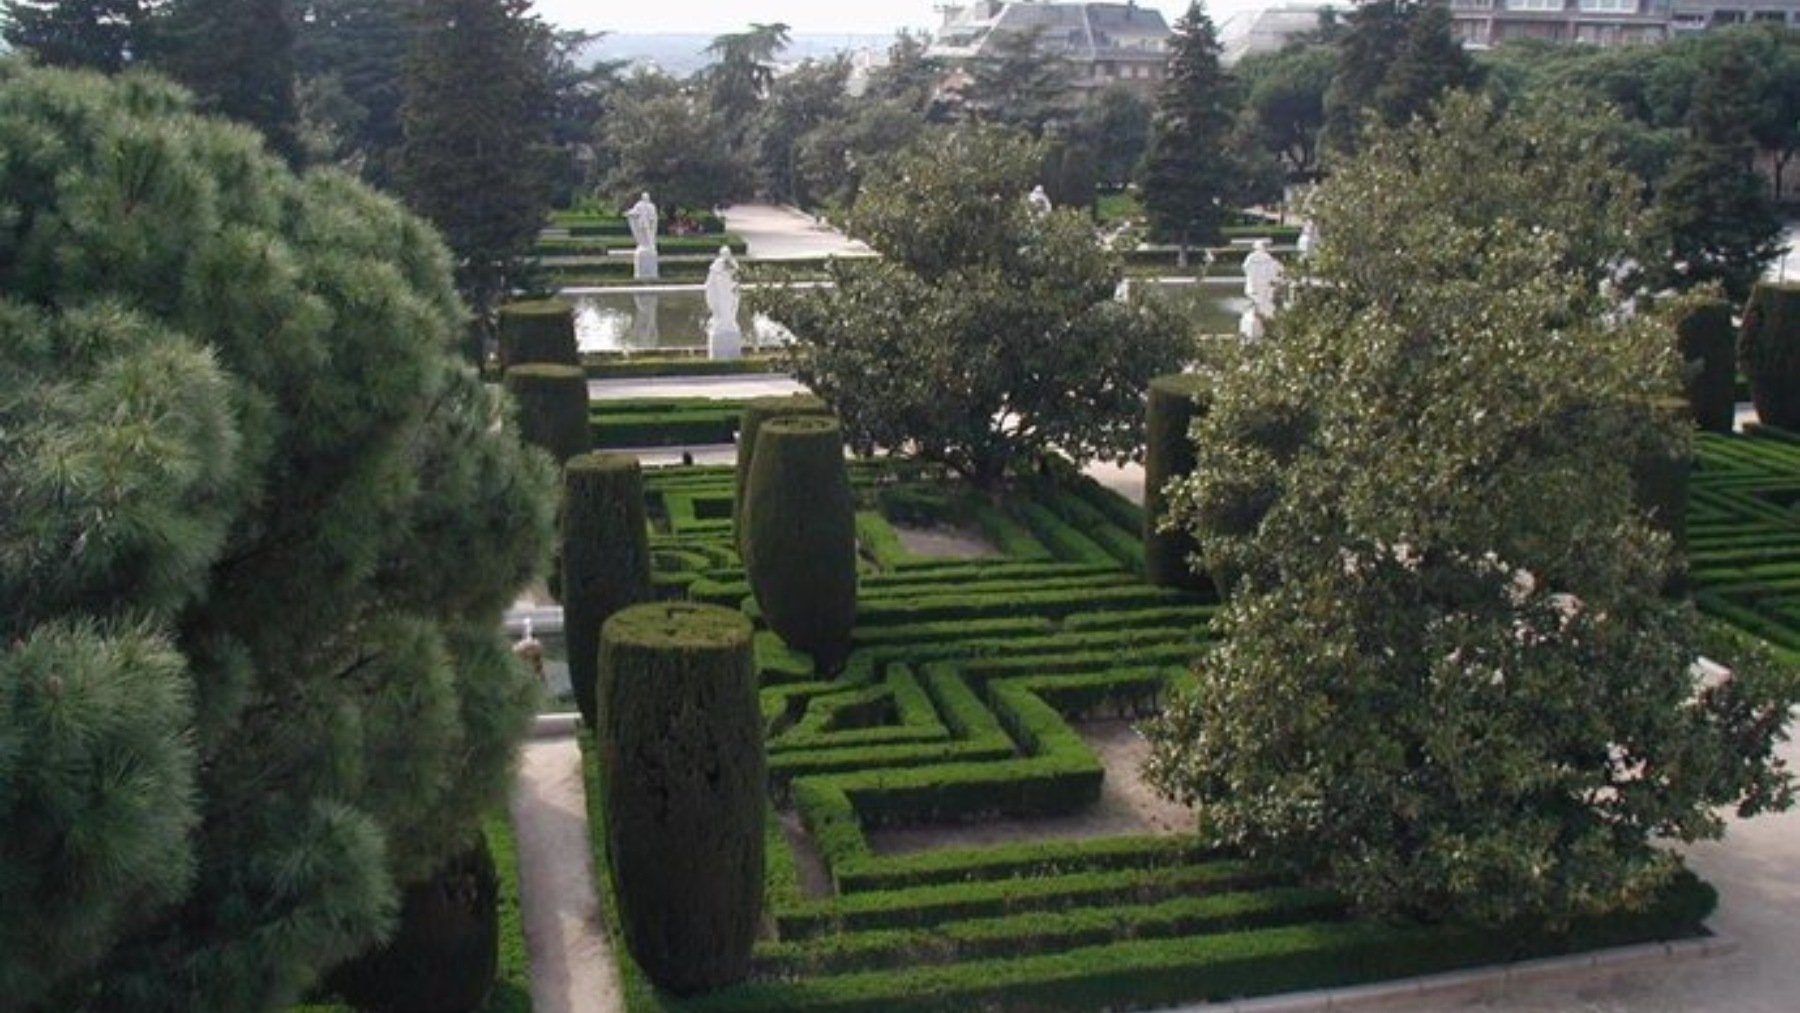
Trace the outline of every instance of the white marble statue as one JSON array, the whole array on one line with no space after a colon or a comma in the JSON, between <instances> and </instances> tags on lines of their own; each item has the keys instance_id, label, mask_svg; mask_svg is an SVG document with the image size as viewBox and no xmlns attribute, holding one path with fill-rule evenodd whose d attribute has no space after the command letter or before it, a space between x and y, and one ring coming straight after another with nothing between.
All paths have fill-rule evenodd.
<instances>
[{"instance_id":1,"label":"white marble statue","mask_svg":"<svg viewBox=\"0 0 1800 1013\"><path fill-rule=\"evenodd\" d=\"M659 214L648 193L643 193L637 203L627 211L626 216L633 237L637 244L634 254L634 277L639 281L657 280L660 274L659 259L656 243Z\"/></svg>"},{"instance_id":2,"label":"white marble statue","mask_svg":"<svg viewBox=\"0 0 1800 1013\"><path fill-rule=\"evenodd\" d=\"M1269 250L1270 242L1266 239L1259 239L1254 242L1252 252L1244 259L1245 293L1256 312L1266 318L1273 317L1276 309L1276 289L1286 272L1280 262Z\"/></svg>"},{"instance_id":3,"label":"white marble statue","mask_svg":"<svg viewBox=\"0 0 1800 1013\"><path fill-rule=\"evenodd\" d=\"M729 246L722 246L717 256L710 266L705 287L705 299L710 315L708 330L709 356L715 359L733 359L741 357L743 338L738 323L740 297L736 263Z\"/></svg>"},{"instance_id":4,"label":"white marble statue","mask_svg":"<svg viewBox=\"0 0 1800 1013\"><path fill-rule=\"evenodd\" d=\"M1027 202L1034 214L1040 215L1047 214L1053 210L1053 205L1043 186L1041 184L1034 187L1027 197Z\"/></svg>"},{"instance_id":5,"label":"white marble statue","mask_svg":"<svg viewBox=\"0 0 1800 1013\"><path fill-rule=\"evenodd\" d=\"M1297 245L1299 254L1302 259L1310 258L1317 247L1319 239L1318 231L1315 223L1309 219L1304 222L1298 238Z\"/></svg>"},{"instance_id":6,"label":"white marble statue","mask_svg":"<svg viewBox=\"0 0 1800 1013\"><path fill-rule=\"evenodd\" d=\"M626 213L626 218L635 243L640 250L648 249L654 251L657 244L656 237L659 219L658 210L647 192L641 195L639 200Z\"/></svg>"}]
</instances>

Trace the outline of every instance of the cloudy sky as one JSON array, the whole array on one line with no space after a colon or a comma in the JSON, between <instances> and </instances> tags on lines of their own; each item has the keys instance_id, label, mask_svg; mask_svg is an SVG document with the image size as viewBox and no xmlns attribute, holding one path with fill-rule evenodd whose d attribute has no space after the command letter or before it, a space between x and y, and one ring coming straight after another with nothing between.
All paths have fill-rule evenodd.
<instances>
[{"instance_id":1,"label":"cloudy sky","mask_svg":"<svg viewBox=\"0 0 1800 1013\"><path fill-rule=\"evenodd\" d=\"M930 0L599 0L537 0L535 11L546 20L561 27L632 32L715 34L740 30L752 22L785 22L797 33L852 33L887 34L901 28L934 28L941 20ZM1273 5L1278 0L1211 0L1206 8L1216 22L1223 22L1230 13ZM1186 8L1187 0L1139 0L1142 6L1162 9L1171 24Z\"/></svg>"}]
</instances>

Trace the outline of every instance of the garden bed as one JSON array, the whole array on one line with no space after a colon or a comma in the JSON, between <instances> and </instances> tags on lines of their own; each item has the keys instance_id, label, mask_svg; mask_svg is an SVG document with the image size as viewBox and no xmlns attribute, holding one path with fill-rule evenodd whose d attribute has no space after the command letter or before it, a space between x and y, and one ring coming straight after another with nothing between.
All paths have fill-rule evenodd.
<instances>
[{"instance_id":1,"label":"garden bed","mask_svg":"<svg viewBox=\"0 0 1800 1013\"><path fill-rule=\"evenodd\" d=\"M827 681L767 632L757 634L757 658L769 753L767 925L749 982L684 1001L659 993L618 947L629 1010L1089 1010L1138 1008L1354 984L1698 933L1715 900L1710 888L1686 876L1645 912L1580 922L1561 933L1493 932L1461 927L1380 924L1351 919L1339 899L1233 857L1200 849L1177 810L1147 815L1149 799L1118 767L1129 718L1152 713L1206 645L1213 605L1140 583L1139 509L1082 477L1044 483L998 502L958 491L935 469L909 462L853 463L863 573L854 652L844 673ZM682 467L646 476L658 592L738 607L757 615L731 541L732 470ZM1001 552L1000 558L958 559L917 553L895 528L964 524ZM598 869L606 869L604 812L589 806ZM604 875L599 889L618 940L615 910Z\"/></svg>"}]
</instances>

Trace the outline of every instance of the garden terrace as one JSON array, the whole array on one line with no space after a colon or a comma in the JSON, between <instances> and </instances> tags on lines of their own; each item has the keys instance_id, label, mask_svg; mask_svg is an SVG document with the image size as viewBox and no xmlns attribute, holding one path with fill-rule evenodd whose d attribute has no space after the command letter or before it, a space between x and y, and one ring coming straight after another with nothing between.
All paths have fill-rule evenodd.
<instances>
[{"instance_id":1,"label":"garden terrace","mask_svg":"<svg viewBox=\"0 0 1800 1013\"><path fill-rule=\"evenodd\" d=\"M1554 935L1382 924L1352 919L1340 899L1199 844L1186 833L1040 834L1031 831L1088 811L1122 769L1109 770L1088 736L1100 724L1150 716L1205 646L1214 605L1141 582L1140 510L1079 475L1042 481L997 500L964 492L939 469L910 461L853 462L850 471L856 498L861 586L852 657L836 679L818 678L808 660L762 630L755 643L770 770L766 923L749 982L684 1001L657 992L622 949L618 952L630 1010L1117 1010L1356 983L1695 933L1715 902L1711 888L1685 877L1644 913L1580 922ZM658 593L757 611L732 544L732 469L681 467L649 472L646 483ZM964 826L1005 819L1024 831L999 844L898 849L883 843L890 829ZM958 559L914 554L906 527L957 526L1002 550L994 559ZM1768 438L1706 449L1709 460L1735 460L1742 445L1759 461L1800 448ZM589 811L598 868L606 867L604 813L594 804ZM1723 464L1704 473L1696 502L1711 496L1728 474ZM616 908L602 896L617 939Z\"/></svg>"}]
</instances>

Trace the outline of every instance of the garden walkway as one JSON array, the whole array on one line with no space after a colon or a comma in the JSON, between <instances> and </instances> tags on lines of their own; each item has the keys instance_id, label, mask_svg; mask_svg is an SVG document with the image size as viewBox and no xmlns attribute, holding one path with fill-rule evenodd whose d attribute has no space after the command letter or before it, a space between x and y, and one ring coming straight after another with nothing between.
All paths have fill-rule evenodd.
<instances>
[{"instance_id":1,"label":"garden walkway","mask_svg":"<svg viewBox=\"0 0 1800 1013\"><path fill-rule=\"evenodd\" d=\"M867 256L873 253L864 243L850 239L841 232L791 207L762 204L738 204L722 210L727 231L742 237L747 245L747 258L755 260L777 260L815 258L830 256Z\"/></svg>"}]
</instances>

